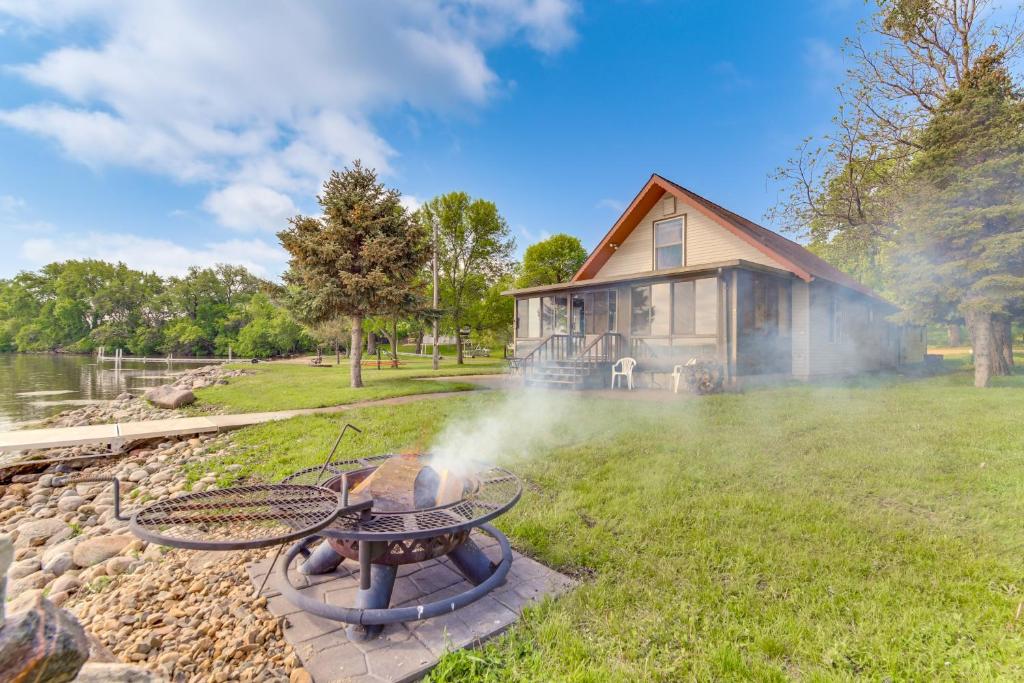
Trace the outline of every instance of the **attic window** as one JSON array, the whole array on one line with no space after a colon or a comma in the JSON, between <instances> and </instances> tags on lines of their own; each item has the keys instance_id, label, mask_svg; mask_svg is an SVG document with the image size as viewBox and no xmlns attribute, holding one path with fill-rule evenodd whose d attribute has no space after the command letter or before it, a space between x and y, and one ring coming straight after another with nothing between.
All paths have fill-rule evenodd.
<instances>
[{"instance_id":1,"label":"attic window","mask_svg":"<svg viewBox=\"0 0 1024 683\"><path fill-rule=\"evenodd\" d=\"M679 267L683 265L683 248L684 236L683 217L656 222L654 228L655 268L660 269Z\"/></svg>"}]
</instances>

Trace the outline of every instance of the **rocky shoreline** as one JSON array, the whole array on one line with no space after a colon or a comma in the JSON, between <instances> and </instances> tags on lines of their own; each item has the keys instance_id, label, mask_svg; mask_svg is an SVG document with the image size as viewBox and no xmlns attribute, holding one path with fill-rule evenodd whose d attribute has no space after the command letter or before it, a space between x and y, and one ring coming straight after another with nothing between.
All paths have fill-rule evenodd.
<instances>
[{"instance_id":1,"label":"rocky shoreline","mask_svg":"<svg viewBox=\"0 0 1024 683\"><path fill-rule=\"evenodd\" d=\"M266 610L266 598L255 598L244 565L264 556L265 552L202 553L167 549L136 539L114 514L112 484L80 483L54 487L54 471L14 477L13 483L0 487L0 531L9 535L14 545L14 561L8 572L8 612L29 608L42 595L76 616L101 653L106 652L125 664L104 664L102 655L83 669L82 680L115 680L115 670L127 663L142 668L129 680L295 682L311 680L282 636L282 620ZM189 490L205 490L219 485L206 464L232 445L227 435L205 436L134 447L124 458L96 463L75 474L119 478L122 483L123 505L127 512L148 500L184 495ZM91 406L55 416L53 424L174 417L179 411L153 409L134 397L122 397L106 406ZM187 372L174 384L188 387L206 386L242 372L211 366ZM75 448L45 452L46 458L73 455Z\"/></svg>"},{"instance_id":2,"label":"rocky shoreline","mask_svg":"<svg viewBox=\"0 0 1024 683\"><path fill-rule=\"evenodd\" d=\"M180 411L156 407L141 397L125 392L108 402L94 404L67 411L41 421L37 426L48 427L68 427L110 423L164 419L184 416ZM245 370L229 370L221 365L210 365L193 369L183 373L167 386L177 389L197 390L217 384L226 384L230 378L247 374Z\"/></svg>"}]
</instances>

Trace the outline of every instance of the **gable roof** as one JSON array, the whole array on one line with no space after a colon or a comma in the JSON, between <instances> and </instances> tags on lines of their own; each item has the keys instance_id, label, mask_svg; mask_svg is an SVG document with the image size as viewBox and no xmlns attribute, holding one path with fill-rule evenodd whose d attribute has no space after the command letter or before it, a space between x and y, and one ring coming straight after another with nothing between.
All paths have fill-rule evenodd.
<instances>
[{"instance_id":1,"label":"gable roof","mask_svg":"<svg viewBox=\"0 0 1024 683\"><path fill-rule=\"evenodd\" d=\"M657 174L653 175L637 195L573 277L570 282L592 279L614 252L609 244L621 244L665 194L671 194L684 204L702 213L713 221L771 258L798 277L808 282L816 278L823 279L871 297L885 301L879 295L853 278L837 269L799 244L753 222Z\"/></svg>"}]
</instances>

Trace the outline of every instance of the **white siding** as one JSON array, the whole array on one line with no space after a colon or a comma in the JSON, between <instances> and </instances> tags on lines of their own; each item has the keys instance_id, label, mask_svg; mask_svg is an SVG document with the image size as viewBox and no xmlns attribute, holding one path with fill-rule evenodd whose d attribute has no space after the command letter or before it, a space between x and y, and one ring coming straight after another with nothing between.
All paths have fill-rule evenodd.
<instances>
[{"instance_id":1,"label":"white siding","mask_svg":"<svg viewBox=\"0 0 1024 683\"><path fill-rule=\"evenodd\" d=\"M685 266L692 266L741 259L777 268L786 269L782 265L696 209L677 200L677 215L685 215ZM655 221L665 219L665 200L656 204L611 256L595 277L605 277L647 272L653 270L653 225Z\"/></svg>"},{"instance_id":2,"label":"white siding","mask_svg":"<svg viewBox=\"0 0 1024 683\"><path fill-rule=\"evenodd\" d=\"M896 368L897 363L899 327L885 320L886 313L881 305L864 296L860 296L821 280L817 280L805 286L809 289L809 361L806 375L839 375ZM831 319L829 306L835 295L840 323L838 337L830 336ZM794 295L794 333L796 321L797 301ZM799 375L794 363L794 374Z\"/></svg>"},{"instance_id":3,"label":"white siding","mask_svg":"<svg viewBox=\"0 0 1024 683\"><path fill-rule=\"evenodd\" d=\"M810 376L810 289L808 283L796 279L791 285L792 307L791 327L792 331L792 372L795 377L804 378Z\"/></svg>"}]
</instances>

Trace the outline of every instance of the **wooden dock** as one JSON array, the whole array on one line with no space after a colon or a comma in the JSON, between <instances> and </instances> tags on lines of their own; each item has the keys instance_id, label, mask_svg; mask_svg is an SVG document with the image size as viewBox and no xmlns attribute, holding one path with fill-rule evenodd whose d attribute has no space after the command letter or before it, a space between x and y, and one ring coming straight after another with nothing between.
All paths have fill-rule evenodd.
<instances>
[{"instance_id":1,"label":"wooden dock","mask_svg":"<svg viewBox=\"0 0 1024 683\"><path fill-rule=\"evenodd\" d=\"M115 349L114 355L107 355L104 347L98 347L96 355L97 362L104 362L108 361L118 365L124 362L178 364L199 364L206 365L211 364L236 362L243 363L249 363L253 360L249 358L237 358L230 354L225 358L221 357L213 358L180 357L176 358L169 355L165 357L135 357L123 355L123 349Z\"/></svg>"}]
</instances>

